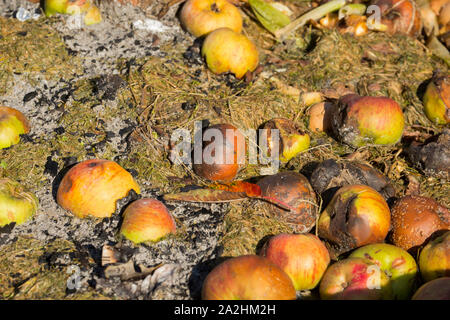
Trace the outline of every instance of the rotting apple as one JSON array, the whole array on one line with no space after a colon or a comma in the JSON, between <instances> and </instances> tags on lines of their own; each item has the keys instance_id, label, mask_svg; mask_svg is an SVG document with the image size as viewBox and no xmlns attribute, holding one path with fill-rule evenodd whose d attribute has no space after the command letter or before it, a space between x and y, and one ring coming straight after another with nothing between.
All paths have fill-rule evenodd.
<instances>
[{"instance_id":1,"label":"rotting apple","mask_svg":"<svg viewBox=\"0 0 450 320\"><path fill-rule=\"evenodd\" d=\"M0 106L0 149L7 148L15 144L19 143L20 139L20 135L28 133L30 130L30 126L25 116L19 111L13 108L8 107Z\"/></svg>"},{"instance_id":2,"label":"rotting apple","mask_svg":"<svg viewBox=\"0 0 450 320\"><path fill-rule=\"evenodd\" d=\"M308 123L308 128L313 132L329 132L331 129L331 115L332 111L331 111L334 106L331 102L321 102L320 103L314 104L308 111L309 118Z\"/></svg>"},{"instance_id":3,"label":"rotting apple","mask_svg":"<svg viewBox=\"0 0 450 320\"><path fill-rule=\"evenodd\" d=\"M317 236L311 234L279 234L269 239L262 249L261 254L280 267L291 279L296 290L310 290L316 287L322 277L330 262L330 257L327 249Z\"/></svg>"},{"instance_id":4,"label":"rotting apple","mask_svg":"<svg viewBox=\"0 0 450 320\"><path fill-rule=\"evenodd\" d=\"M378 243L376 244L370 244L357 249L351 253L350 258L364 258L373 262L379 266L384 273L388 276L390 284L392 288L392 293L393 299L400 300L405 300L410 298L416 287L417 274L418 270L417 265L413 257L406 251L393 245L384 243Z\"/></svg>"},{"instance_id":5,"label":"rotting apple","mask_svg":"<svg viewBox=\"0 0 450 320\"><path fill-rule=\"evenodd\" d=\"M441 277L443 278L438 278L430 281L422 285L416 292L413 296L411 300L450 300L450 277Z\"/></svg>"},{"instance_id":6,"label":"rotting apple","mask_svg":"<svg viewBox=\"0 0 450 320\"><path fill-rule=\"evenodd\" d=\"M341 254L361 246L373 243L383 242L388 233L390 226L390 210L384 198L375 190L369 186L361 185L349 185L340 188L335 194L325 209L320 216L318 222L318 234L320 238L325 239L332 258L335 259Z\"/></svg>"},{"instance_id":7,"label":"rotting apple","mask_svg":"<svg viewBox=\"0 0 450 320\"><path fill-rule=\"evenodd\" d=\"M220 28L228 28L238 33L242 31L243 20L238 8L226 0L189 0L184 3L180 13L180 21L184 28L190 33L196 37L200 37Z\"/></svg>"},{"instance_id":8,"label":"rotting apple","mask_svg":"<svg viewBox=\"0 0 450 320\"><path fill-rule=\"evenodd\" d=\"M339 261L331 265L326 271L320 283L319 290L321 299L328 300L387 300L392 299L392 289L389 283L389 279L385 273L381 271L379 267L373 262L367 259L361 258L349 258Z\"/></svg>"},{"instance_id":9,"label":"rotting apple","mask_svg":"<svg viewBox=\"0 0 450 320\"><path fill-rule=\"evenodd\" d=\"M202 153L200 161L194 159L193 169L196 174L206 179L213 181L230 181L235 178L239 170L245 163L245 153L246 151L245 138L237 128L230 124L219 124L208 127L203 133L202 140L203 142Z\"/></svg>"},{"instance_id":10,"label":"rotting apple","mask_svg":"<svg viewBox=\"0 0 450 320\"><path fill-rule=\"evenodd\" d=\"M25 222L29 219L36 213L38 206L38 200L34 194L25 191L23 187L19 183L8 178L0 178L0 228L11 223L15 223L19 225Z\"/></svg>"},{"instance_id":11,"label":"rotting apple","mask_svg":"<svg viewBox=\"0 0 450 320\"><path fill-rule=\"evenodd\" d=\"M450 211L431 198L420 196L414 196L410 195L401 198L396 202L392 208L392 227L391 240L393 244L406 250L414 256L418 249L436 232L442 230L448 230L450 226Z\"/></svg>"},{"instance_id":12,"label":"rotting apple","mask_svg":"<svg viewBox=\"0 0 450 320\"><path fill-rule=\"evenodd\" d=\"M306 177L297 172L290 171L280 172L274 175L266 176L257 182L261 189L262 195L266 197L274 198L287 204L296 210L287 211L272 204L267 204L271 213L278 217L283 221L291 225L296 232L303 233L310 231L314 227L318 213L318 207L316 203L316 196Z\"/></svg>"},{"instance_id":13,"label":"rotting apple","mask_svg":"<svg viewBox=\"0 0 450 320\"><path fill-rule=\"evenodd\" d=\"M386 26L386 32L390 34L403 34L415 37L419 35L422 28L422 24L419 11L416 4L413 0L373 0L370 4L378 7L380 11L381 15L380 23Z\"/></svg>"},{"instance_id":14,"label":"rotting apple","mask_svg":"<svg viewBox=\"0 0 450 320\"><path fill-rule=\"evenodd\" d=\"M125 209L123 216L123 221L120 232L126 238L136 244L144 242L156 242L169 234L176 232L176 225L174 220L167 208L163 203L155 199L144 198L133 202Z\"/></svg>"},{"instance_id":15,"label":"rotting apple","mask_svg":"<svg viewBox=\"0 0 450 320\"><path fill-rule=\"evenodd\" d=\"M206 37L201 50L201 54L205 59L208 67L214 74L221 74L226 72L230 72L234 74L236 78L240 79L248 72L252 72L257 68L259 61L258 51L256 47L247 37L228 28L221 28L209 33Z\"/></svg>"},{"instance_id":16,"label":"rotting apple","mask_svg":"<svg viewBox=\"0 0 450 320\"><path fill-rule=\"evenodd\" d=\"M308 149L310 145L310 138L308 134L300 131L293 121L281 118L277 118L270 120L263 125L263 129L266 129L266 145L268 149L268 154L271 155L271 149L278 147L280 161L287 162L293 158L299 153ZM278 140L271 134L271 130L278 130Z\"/></svg>"},{"instance_id":17,"label":"rotting apple","mask_svg":"<svg viewBox=\"0 0 450 320\"><path fill-rule=\"evenodd\" d=\"M437 278L444 277L450 277L450 231L448 231L443 234L430 241L421 251L419 257L419 266L422 277L422 279L426 282L430 281Z\"/></svg>"},{"instance_id":18,"label":"rotting apple","mask_svg":"<svg viewBox=\"0 0 450 320\"><path fill-rule=\"evenodd\" d=\"M275 264L266 258L255 255L246 255L228 259L217 266L208 274L203 284L202 291L202 300L292 300L296 299L296 292L292 282L288 275Z\"/></svg>"},{"instance_id":19,"label":"rotting apple","mask_svg":"<svg viewBox=\"0 0 450 320\"><path fill-rule=\"evenodd\" d=\"M435 73L427 86L423 99L424 111L426 115L429 120L436 124L446 124L450 123L450 76L441 74Z\"/></svg>"},{"instance_id":20,"label":"rotting apple","mask_svg":"<svg viewBox=\"0 0 450 320\"><path fill-rule=\"evenodd\" d=\"M47 17L53 16L58 13L62 14L77 15L85 14L84 18L84 22L86 25L90 25L98 23L102 21L101 14L99 8L94 4L92 0L44 0L44 11Z\"/></svg>"},{"instance_id":21,"label":"rotting apple","mask_svg":"<svg viewBox=\"0 0 450 320\"><path fill-rule=\"evenodd\" d=\"M58 188L57 195L57 202L60 206L69 211L79 218L84 218L90 215L99 218L110 217L116 210L116 201L126 197L131 189L140 194L140 188L129 172L113 161L101 159L94 159L81 162L72 167L64 176Z\"/></svg>"},{"instance_id":22,"label":"rotting apple","mask_svg":"<svg viewBox=\"0 0 450 320\"><path fill-rule=\"evenodd\" d=\"M340 98L337 107L333 108L332 121L332 129L337 138L342 142L355 147L360 147L369 144L386 145L395 144L401 139L405 123L403 112L399 105L393 100L387 97L359 96L355 94L348 94Z\"/></svg>"}]
</instances>

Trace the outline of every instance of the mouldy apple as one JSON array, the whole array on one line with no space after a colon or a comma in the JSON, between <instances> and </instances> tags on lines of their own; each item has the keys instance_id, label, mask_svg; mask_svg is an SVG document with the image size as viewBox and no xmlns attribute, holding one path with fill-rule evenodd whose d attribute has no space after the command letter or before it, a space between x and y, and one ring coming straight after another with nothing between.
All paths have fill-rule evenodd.
<instances>
[{"instance_id":1,"label":"mouldy apple","mask_svg":"<svg viewBox=\"0 0 450 320\"><path fill-rule=\"evenodd\" d=\"M17 182L7 178L2 178L0 181L0 227L2 227L13 222L19 225L31 218L36 213L38 206L38 199L31 193L24 191L23 187Z\"/></svg>"},{"instance_id":2,"label":"mouldy apple","mask_svg":"<svg viewBox=\"0 0 450 320\"><path fill-rule=\"evenodd\" d=\"M207 275L203 284L202 291L202 300L292 300L296 299L296 292L292 282L287 274L276 265L266 258L255 255L246 255L228 259L217 266Z\"/></svg>"},{"instance_id":3,"label":"mouldy apple","mask_svg":"<svg viewBox=\"0 0 450 320\"><path fill-rule=\"evenodd\" d=\"M421 250L419 257L419 265L422 278L425 282L427 282L440 277L450 277L450 231L444 232L444 234L433 239Z\"/></svg>"},{"instance_id":4,"label":"mouldy apple","mask_svg":"<svg viewBox=\"0 0 450 320\"><path fill-rule=\"evenodd\" d=\"M180 20L184 28L189 32L196 37L200 37L220 28L228 28L238 33L241 33L243 21L242 17L238 9L232 4L226 0L187 0L183 6L180 13Z\"/></svg>"},{"instance_id":5,"label":"mouldy apple","mask_svg":"<svg viewBox=\"0 0 450 320\"><path fill-rule=\"evenodd\" d=\"M24 115L19 111L15 109L7 107L0 106L0 149L7 148L15 144L19 143L20 139L20 135L28 133L30 131L30 127L28 121Z\"/></svg>"},{"instance_id":6,"label":"mouldy apple","mask_svg":"<svg viewBox=\"0 0 450 320\"><path fill-rule=\"evenodd\" d=\"M445 124L450 123L450 76L446 75L440 75L436 73L431 80L428 85L423 98L424 108L425 113L429 120L436 124Z\"/></svg>"},{"instance_id":7,"label":"mouldy apple","mask_svg":"<svg viewBox=\"0 0 450 320\"><path fill-rule=\"evenodd\" d=\"M380 270L379 266L367 259L359 258L348 258L337 262L331 265L326 271L320 283L319 290L321 299L328 300L387 300L392 299L392 289L389 283L389 279L385 273Z\"/></svg>"},{"instance_id":8,"label":"mouldy apple","mask_svg":"<svg viewBox=\"0 0 450 320\"><path fill-rule=\"evenodd\" d=\"M291 120L280 118L277 118L270 120L264 124L263 129L267 130L266 142L265 144L268 149L268 155L270 155L272 148L278 147L280 161L287 162L293 158L299 153L308 149L310 145L310 138L308 134L300 131L297 127ZM277 136L272 136L271 130L278 130L278 139L274 138Z\"/></svg>"},{"instance_id":9,"label":"mouldy apple","mask_svg":"<svg viewBox=\"0 0 450 320\"><path fill-rule=\"evenodd\" d=\"M296 290L310 290L316 287L322 277L330 262L330 257L328 251L319 238L312 234L279 234L269 239L262 250L261 254L280 267L291 279Z\"/></svg>"},{"instance_id":10,"label":"mouldy apple","mask_svg":"<svg viewBox=\"0 0 450 320\"><path fill-rule=\"evenodd\" d=\"M414 255L419 247L423 245L428 238L438 231L443 230L448 230L450 226L450 211L431 198L420 196L405 196L397 201L392 208L392 227L391 240L393 244L400 247Z\"/></svg>"},{"instance_id":11,"label":"mouldy apple","mask_svg":"<svg viewBox=\"0 0 450 320\"><path fill-rule=\"evenodd\" d=\"M381 97L359 96L355 94L349 94L340 98L337 107L333 109L332 122L332 128L334 133L339 140L354 147L360 147L369 144L386 145L395 144L401 139L404 127L404 118L403 113L399 105L392 99L385 97Z\"/></svg>"},{"instance_id":12,"label":"mouldy apple","mask_svg":"<svg viewBox=\"0 0 450 320\"><path fill-rule=\"evenodd\" d=\"M369 4L377 6L380 9L381 17L380 23L386 27L386 32L390 34L404 34L415 37L419 35L422 27L420 15L416 4L411 0L374 0Z\"/></svg>"},{"instance_id":13,"label":"mouldy apple","mask_svg":"<svg viewBox=\"0 0 450 320\"><path fill-rule=\"evenodd\" d=\"M90 215L99 218L110 217L116 210L116 201L127 196L130 190L140 193L139 187L129 172L128 172L115 162L101 159L85 160L71 168L64 176L59 186L57 193L57 202L60 206L69 211L79 218L84 218Z\"/></svg>"},{"instance_id":14,"label":"mouldy apple","mask_svg":"<svg viewBox=\"0 0 450 320\"><path fill-rule=\"evenodd\" d=\"M203 133L202 141L204 141L202 151L202 158L198 162L194 157L194 162L193 169L196 174L206 179L213 181L230 181L234 179L241 167L245 162L245 138L237 128L230 124L219 124L208 127ZM215 134L220 135L219 140L215 140ZM195 150L194 155L195 158Z\"/></svg>"},{"instance_id":15,"label":"mouldy apple","mask_svg":"<svg viewBox=\"0 0 450 320\"><path fill-rule=\"evenodd\" d=\"M364 246L353 251L349 257L354 258L364 258L370 260L380 267L383 272L388 276L390 284L392 288L393 299L404 300L409 299L413 293L415 289L417 277L417 265L413 257L409 253L402 249L393 245L384 243L377 243Z\"/></svg>"},{"instance_id":16,"label":"mouldy apple","mask_svg":"<svg viewBox=\"0 0 450 320\"><path fill-rule=\"evenodd\" d=\"M343 253L364 245L372 243L383 242L388 233L390 226L390 210L384 198L376 191L372 188L364 185L349 185L340 188L333 197L328 205L322 213L318 222L318 231L319 237L327 240L327 246L333 259Z\"/></svg>"},{"instance_id":17,"label":"mouldy apple","mask_svg":"<svg viewBox=\"0 0 450 320\"><path fill-rule=\"evenodd\" d=\"M271 204L267 204L271 213L275 215L285 222L291 225L296 232L303 233L310 231L314 227L318 213L318 208L316 202L316 196L306 177L297 172L291 171L281 172L274 175L267 176L258 181L263 196L276 199L287 204L296 210L288 211Z\"/></svg>"},{"instance_id":18,"label":"mouldy apple","mask_svg":"<svg viewBox=\"0 0 450 320\"><path fill-rule=\"evenodd\" d=\"M442 278L438 278L428 282L421 286L416 292L412 298L412 300L450 300L450 277L444 277Z\"/></svg>"},{"instance_id":19,"label":"mouldy apple","mask_svg":"<svg viewBox=\"0 0 450 320\"><path fill-rule=\"evenodd\" d=\"M137 244L138 243L150 241L155 242L171 233L176 233L176 227L175 222L165 205L161 202L155 199L149 199L145 198L132 202L125 210L123 216L123 221L120 232L124 236L129 240Z\"/></svg>"},{"instance_id":20,"label":"mouldy apple","mask_svg":"<svg viewBox=\"0 0 450 320\"><path fill-rule=\"evenodd\" d=\"M216 74L221 74L227 72L231 72L240 80L248 71L252 72L256 69L259 63L259 58L256 46L244 35L238 33L228 28L221 28L209 33L206 37L201 50L202 55L206 60L209 69Z\"/></svg>"}]
</instances>

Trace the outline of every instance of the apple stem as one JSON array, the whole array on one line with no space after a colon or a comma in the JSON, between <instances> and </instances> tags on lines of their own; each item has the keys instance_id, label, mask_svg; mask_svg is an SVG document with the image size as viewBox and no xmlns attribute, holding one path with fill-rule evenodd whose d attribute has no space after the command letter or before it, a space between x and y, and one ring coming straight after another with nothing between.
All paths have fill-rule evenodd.
<instances>
[{"instance_id":1,"label":"apple stem","mask_svg":"<svg viewBox=\"0 0 450 320\"><path fill-rule=\"evenodd\" d=\"M333 0L318 7L311 10L298 18L286 26L274 32L277 39L281 40L285 39L287 35L301 27L311 20L317 20L329 13L337 10L344 6L347 2L347 0Z\"/></svg>"}]
</instances>

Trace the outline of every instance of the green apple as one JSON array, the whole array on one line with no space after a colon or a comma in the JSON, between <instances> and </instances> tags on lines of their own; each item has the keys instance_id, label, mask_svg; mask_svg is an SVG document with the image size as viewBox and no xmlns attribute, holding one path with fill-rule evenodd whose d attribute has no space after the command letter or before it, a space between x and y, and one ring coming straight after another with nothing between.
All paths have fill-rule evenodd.
<instances>
[{"instance_id":1,"label":"green apple","mask_svg":"<svg viewBox=\"0 0 450 320\"><path fill-rule=\"evenodd\" d=\"M410 298L415 288L417 272L417 265L413 257L406 251L400 248L390 244L380 243L375 244L370 244L356 249L349 257L354 257L365 258L377 264L384 273L389 277L393 292L393 299L405 300Z\"/></svg>"},{"instance_id":2,"label":"green apple","mask_svg":"<svg viewBox=\"0 0 450 320\"><path fill-rule=\"evenodd\" d=\"M11 223L22 224L34 215L38 207L38 199L31 193L25 192L22 186L17 182L7 178L0 179L0 228Z\"/></svg>"},{"instance_id":3,"label":"green apple","mask_svg":"<svg viewBox=\"0 0 450 320\"><path fill-rule=\"evenodd\" d=\"M7 107L0 107L0 149L7 148L15 144L19 143L21 134L28 133L30 128L27 120L23 114L17 110Z\"/></svg>"},{"instance_id":4,"label":"green apple","mask_svg":"<svg viewBox=\"0 0 450 320\"><path fill-rule=\"evenodd\" d=\"M427 282L440 277L450 277L450 231L447 231L446 233L436 238L431 241L424 247L420 253L419 258L419 266L422 277L425 282Z\"/></svg>"}]
</instances>

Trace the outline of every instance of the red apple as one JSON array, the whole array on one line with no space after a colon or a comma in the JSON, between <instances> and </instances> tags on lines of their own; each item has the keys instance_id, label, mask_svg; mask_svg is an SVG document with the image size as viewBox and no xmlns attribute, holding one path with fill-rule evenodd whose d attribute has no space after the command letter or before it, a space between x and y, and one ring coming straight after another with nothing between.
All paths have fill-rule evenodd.
<instances>
[{"instance_id":1,"label":"red apple","mask_svg":"<svg viewBox=\"0 0 450 320\"><path fill-rule=\"evenodd\" d=\"M221 74L227 72L231 72L240 80L248 71L252 72L256 69L259 63L259 58L257 48L247 37L228 28L220 28L208 34L202 46L201 52L203 57L205 57L208 67L214 74Z\"/></svg>"},{"instance_id":2,"label":"red apple","mask_svg":"<svg viewBox=\"0 0 450 320\"><path fill-rule=\"evenodd\" d=\"M214 268L208 275L203 283L202 292L202 300L292 300L296 299L296 292L291 280L286 273L273 263L266 258L255 255L246 255L229 259Z\"/></svg>"},{"instance_id":3,"label":"red apple","mask_svg":"<svg viewBox=\"0 0 450 320\"><path fill-rule=\"evenodd\" d=\"M421 286L416 292L412 298L412 300L450 300L450 277L445 277L443 278L438 278L428 282Z\"/></svg>"},{"instance_id":4,"label":"red apple","mask_svg":"<svg viewBox=\"0 0 450 320\"><path fill-rule=\"evenodd\" d=\"M447 231L442 235L430 241L421 251L419 257L419 265L421 274L424 281L427 282L437 278L444 277L450 277L450 231Z\"/></svg>"},{"instance_id":5,"label":"red apple","mask_svg":"<svg viewBox=\"0 0 450 320\"><path fill-rule=\"evenodd\" d=\"M434 233L441 230L448 230L450 226L450 211L431 198L419 196L405 196L397 201L392 208L392 229L391 240L393 244L404 249L414 255L419 247L423 245L427 240Z\"/></svg>"},{"instance_id":6,"label":"red apple","mask_svg":"<svg viewBox=\"0 0 450 320\"><path fill-rule=\"evenodd\" d=\"M116 201L127 196L130 190L140 193L139 187L129 172L124 169L115 162L106 160L93 159L84 161L74 166L66 173L61 182L57 192L57 201L60 206L69 211L80 218L84 218L89 215L99 218L109 217L116 211Z\"/></svg>"},{"instance_id":7,"label":"red apple","mask_svg":"<svg viewBox=\"0 0 450 320\"><path fill-rule=\"evenodd\" d=\"M30 127L28 121L24 115L19 111L13 108L5 107L0 106L0 149L7 148L15 144L19 143L20 139L20 135L28 133L30 131Z\"/></svg>"},{"instance_id":8,"label":"red apple","mask_svg":"<svg viewBox=\"0 0 450 320\"><path fill-rule=\"evenodd\" d=\"M0 178L0 228L11 223L22 224L28 220L36 213L38 206L38 200L34 194L25 191L23 187L19 183L8 178Z\"/></svg>"},{"instance_id":9,"label":"red apple","mask_svg":"<svg viewBox=\"0 0 450 320\"><path fill-rule=\"evenodd\" d=\"M315 288L318 284L330 262L330 257L328 251L319 238L312 234L280 234L271 238L265 245L261 254L280 267L291 279L296 290L309 290Z\"/></svg>"},{"instance_id":10,"label":"red apple","mask_svg":"<svg viewBox=\"0 0 450 320\"><path fill-rule=\"evenodd\" d=\"M278 217L283 221L291 224L296 232L303 233L310 231L314 227L318 213L318 209L316 203L316 196L307 178L298 172L290 171L285 172L280 172L274 175L266 176L257 183L260 187L263 196L276 199L285 203L296 210L287 211L272 204L268 204L270 212Z\"/></svg>"},{"instance_id":11,"label":"red apple","mask_svg":"<svg viewBox=\"0 0 450 320\"><path fill-rule=\"evenodd\" d=\"M232 4L226 0L187 0L183 6L180 15L180 19L183 26L186 30L196 37L200 37L220 28L228 28L238 33L241 33L243 21L242 17L238 9Z\"/></svg>"},{"instance_id":12,"label":"red apple","mask_svg":"<svg viewBox=\"0 0 450 320\"><path fill-rule=\"evenodd\" d=\"M204 132L202 137L205 141L203 145L201 163L195 163L195 155L193 169L196 174L206 179L213 181L230 181L235 178L239 170L245 161L245 139L241 132L235 126L228 124L219 124L208 127ZM215 140L215 135L220 135L221 143ZM214 137L210 141L206 137L211 135Z\"/></svg>"},{"instance_id":13,"label":"red apple","mask_svg":"<svg viewBox=\"0 0 450 320\"><path fill-rule=\"evenodd\" d=\"M321 215L318 222L318 236L327 240L332 258L335 258L341 254L355 248L368 244L382 242L386 237L390 227L390 210L384 198L376 191L372 188L364 185L348 185L340 188L336 193Z\"/></svg>"},{"instance_id":14,"label":"red apple","mask_svg":"<svg viewBox=\"0 0 450 320\"><path fill-rule=\"evenodd\" d=\"M326 270L319 287L320 297L325 300L384 300L392 298L392 289L389 283L389 279L385 273L381 271L379 267L374 263L367 259L359 258L348 258L337 262L333 264Z\"/></svg>"},{"instance_id":15,"label":"red apple","mask_svg":"<svg viewBox=\"0 0 450 320\"><path fill-rule=\"evenodd\" d=\"M120 232L123 235L129 240L135 243L147 242L150 241L155 242L168 235L176 232L176 225L166 206L161 202L155 199L149 199L145 198L133 202L125 209L123 221Z\"/></svg>"},{"instance_id":16,"label":"red apple","mask_svg":"<svg viewBox=\"0 0 450 320\"><path fill-rule=\"evenodd\" d=\"M404 117L401 107L392 99L385 97L381 97L359 96L355 94L349 94L340 98L338 105L332 111L332 127L333 131L339 140L354 147L360 147L367 144L386 145L395 144L401 139L404 127Z\"/></svg>"},{"instance_id":17,"label":"red apple","mask_svg":"<svg viewBox=\"0 0 450 320\"><path fill-rule=\"evenodd\" d=\"M393 299L405 300L410 298L415 288L417 277L417 265L413 257L406 251L390 244L382 243L372 244L361 247L352 252L349 257L354 258L364 258L370 260L380 267L383 272L388 276L391 287L392 287Z\"/></svg>"}]
</instances>

